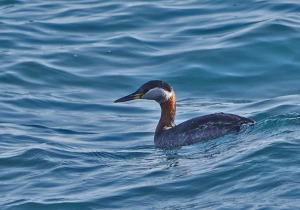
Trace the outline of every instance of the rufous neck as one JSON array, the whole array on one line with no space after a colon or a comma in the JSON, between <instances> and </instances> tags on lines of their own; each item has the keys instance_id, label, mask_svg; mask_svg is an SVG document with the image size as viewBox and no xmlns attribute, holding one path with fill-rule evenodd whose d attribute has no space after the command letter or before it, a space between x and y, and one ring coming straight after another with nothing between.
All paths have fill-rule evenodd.
<instances>
[{"instance_id":1,"label":"rufous neck","mask_svg":"<svg viewBox=\"0 0 300 210\"><path fill-rule=\"evenodd\" d=\"M166 130L175 126L176 105L176 98L174 92L172 92L172 95L167 101L163 102L160 103L161 109L161 116L155 131L155 137L159 136L163 130Z\"/></svg>"}]
</instances>

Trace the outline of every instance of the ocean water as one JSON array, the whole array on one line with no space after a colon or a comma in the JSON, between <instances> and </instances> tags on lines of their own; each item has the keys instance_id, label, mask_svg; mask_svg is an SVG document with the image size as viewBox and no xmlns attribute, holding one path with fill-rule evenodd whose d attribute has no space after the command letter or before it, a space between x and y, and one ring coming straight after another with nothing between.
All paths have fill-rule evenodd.
<instances>
[{"instance_id":1,"label":"ocean water","mask_svg":"<svg viewBox=\"0 0 300 210\"><path fill-rule=\"evenodd\" d=\"M300 38L300 2L296 0L251 0L247 1L235 0L222 1L202 0L131 1L59 0L48 1L0 0L0 210L79 209L91 210L102 209L300 209ZM115 105L113 101L136 90L140 85L152 79L164 80L173 86L177 97L177 123L206 114L218 112L228 112L252 118L257 122L254 126L246 127L237 134L230 134L214 140L199 143L176 150L161 150L154 147L153 134L160 115L160 107L154 102L141 100Z\"/></svg>"}]
</instances>

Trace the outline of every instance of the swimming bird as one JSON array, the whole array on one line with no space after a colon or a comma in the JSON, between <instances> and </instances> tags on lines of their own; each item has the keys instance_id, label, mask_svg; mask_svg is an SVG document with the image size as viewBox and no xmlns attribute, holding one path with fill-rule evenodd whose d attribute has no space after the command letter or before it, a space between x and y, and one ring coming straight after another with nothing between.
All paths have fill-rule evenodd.
<instances>
[{"instance_id":1,"label":"swimming bird","mask_svg":"<svg viewBox=\"0 0 300 210\"><path fill-rule=\"evenodd\" d=\"M247 118L232 114L222 113L209 114L188 120L178 125L175 125L176 103L176 97L173 88L165 82L160 80L153 80L144 84L133 93L124 97L118 99L114 102L117 103L138 99L144 99L153 100L159 103L161 108L161 116L155 131L154 140L155 147L164 149L173 148L178 148L182 146L190 145L197 142L213 139L223 136L233 131L239 131L241 126L248 123L255 123L252 119Z\"/></svg>"}]
</instances>

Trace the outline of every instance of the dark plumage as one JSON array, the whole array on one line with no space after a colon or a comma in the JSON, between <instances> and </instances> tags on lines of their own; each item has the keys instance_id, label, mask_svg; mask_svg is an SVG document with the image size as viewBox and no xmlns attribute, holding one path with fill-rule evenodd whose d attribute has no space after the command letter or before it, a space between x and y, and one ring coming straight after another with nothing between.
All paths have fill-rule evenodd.
<instances>
[{"instance_id":1,"label":"dark plumage","mask_svg":"<svg viewBox=\"0 0 300 210\"><path fill-rule=\"evenodd\" d=\"M174 127L167 130L162 131L160 135L155 138L155 145L160 148L174 148L187 145L190 145L197 142L202 141L213 139L220 137L232 131L239 131L241 126L242 125L248 123L254 123L254 121L250 119L236 115L232 114L220 113L211 114L202 116L188 120Z\"/></svg>"}]
</instances>

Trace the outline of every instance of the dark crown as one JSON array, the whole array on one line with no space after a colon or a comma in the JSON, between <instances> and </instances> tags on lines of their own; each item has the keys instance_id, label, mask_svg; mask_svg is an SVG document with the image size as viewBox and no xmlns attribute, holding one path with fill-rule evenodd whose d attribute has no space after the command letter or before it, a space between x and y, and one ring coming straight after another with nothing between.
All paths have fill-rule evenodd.
<instances>
[{"instance_id":1,"label":"dark crown","mask_svg":"<svg viewBox=\"0 0 300 210\"><path fill-rule=\"evenodd\" d=\"M152 80L142 85L137 91L138 92L146 93L147 92L151 89L156 88L161 88L170 92L172 91L172 87L167 83L163 81L159 80Z\"/></svg>"}]
</instances>

